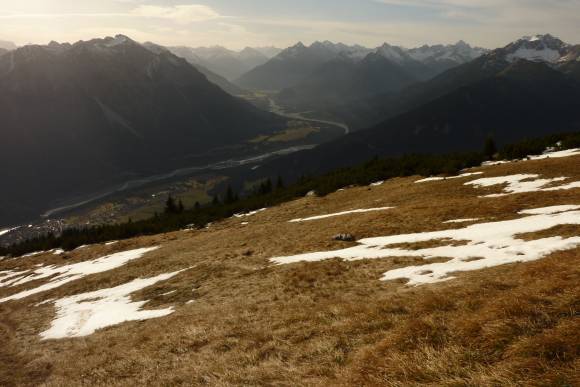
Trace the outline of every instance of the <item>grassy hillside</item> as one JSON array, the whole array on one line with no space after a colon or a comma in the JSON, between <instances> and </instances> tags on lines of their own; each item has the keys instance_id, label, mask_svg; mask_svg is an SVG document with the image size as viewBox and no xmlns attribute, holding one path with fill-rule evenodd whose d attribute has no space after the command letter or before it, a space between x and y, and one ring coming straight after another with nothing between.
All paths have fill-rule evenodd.
<instances>
[{"instance_id":1,"label":"grassy hillside","mask_svg":"<svg viewBox=\"0 0 580 387\"><path fill-rule=\"evenodd\" d=\"M27 272L38 269L37 265L61 267L132 249L155 246L161 247L119 268L95 274L16 300L0 301L0 385L124 385L147 384L178 385L388 385L392 386L431 385L574 386L579 382L580 353L578 308L580 287L580 247L570 246L552 253L539 260L453 274L454 280L414 287L406 285L406 280L379 281L383 273L405 267L449 260L444 257L430 259L408 256L358 260L338 260L276 265L269 260L274 257L354 247L360 243L333 240L335 233L350 233L357 239L432 231L461 229L470 224L510 221L523 218L522 210L561 205L580 205L579 188L509 194L501 197L484 197L505 192L505 184L483 188L465 184L476 179L537 173L538 179L569 178L545 185L551 187L580 181L579 156L509 163L472 169L478 175L416 183L421 177L394 178L380 185L352 187L320 197L303 197L249 216L224 219L204 229L174 232L130 239L113 244L94 245L58 255L52 253L0 261L0 277L8 271ZM146 278L185 269L171 278L130 294L130 301L148 301L142 309L175 308L165 317L112 325L87 336L41 341L39 334L49 329L57 316L52 300L123 285L138 278ZM580 225L575 223L517 236L528 241L554 237L573 238L580 236ZM0 286L0 299L49 283L49 277L11 287ZM344 215L303 222L288 222L293 219L380 207L394 207L388 210ZM80 325L92 323L90 305L97 297L81 303ZM424 242L403 246L414 252L429 247ZM451 244L446 240L434 240L432 246ZM457 219L480 219L461 223L445 223ZM580 215L570 215L571 219L580 220Z\"/></svg>"}]
</instances>

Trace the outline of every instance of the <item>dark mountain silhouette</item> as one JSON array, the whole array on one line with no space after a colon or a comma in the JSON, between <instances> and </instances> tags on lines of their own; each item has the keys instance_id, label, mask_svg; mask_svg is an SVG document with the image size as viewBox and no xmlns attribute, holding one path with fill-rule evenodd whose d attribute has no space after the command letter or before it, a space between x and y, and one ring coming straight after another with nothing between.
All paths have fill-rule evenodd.
<instances>
[{"instance_id":1,"label":"dark mountain silhouette","mask_svg":"<svg viewBox=\"0 0 580 387\"><path fill-rule=\"evenodd\" d=\"M26 46L0 56L0 106L2 125L0 133L0 174L3 180L3 188L0 192L0 220L23 218L65 196L76 195L102 189L108 185L147 173L157 173L184 164L187 155L203 153L213 148L237 144L262 133L269 133L283 126L282 120L224 92L183 59L167 52L156 53L124 36L71 44L52 43L46 46Z\"/></svg>"}]
</instances>

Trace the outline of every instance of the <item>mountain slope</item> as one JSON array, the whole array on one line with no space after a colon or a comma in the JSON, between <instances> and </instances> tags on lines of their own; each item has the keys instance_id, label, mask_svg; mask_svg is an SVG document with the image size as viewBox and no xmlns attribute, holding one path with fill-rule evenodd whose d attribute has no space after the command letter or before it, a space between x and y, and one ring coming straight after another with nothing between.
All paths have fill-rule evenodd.
<instances>
[{"instance_id":1,"label":"mountain slope","mask_svg":"<svg viewBox=\"0 0 580 387\"><path fill-rule=\"evenodd\" d=\"M0 143L0 169L5 183L0 194L0 218L5 219L28 216L63 196L86 193L143 173L155 173L184 164L186 155L205 152L212 148L236 144L262 133L268 133L283 126L282 120L229 95L213 84L184 60L166 52L155 53L124 36L68 44L51 43L47 46L26 46L0 57L0 109L3 113Z\"/></svg>"},{"instance_id":2,"label":"mountain slope","mask_svg":"<svg viewBox=\"0 0 580 387\"><path fill-rule=\"evenodd\" d=\"M574 386L578 378L578 295L580 291L580 189L523 192L494 197L484 196L505 193L505 186L474 186L474 180L536 175L537 179L569 178L565 182L580 182L579 156L502 164L470 170L481 175L418 183L419 176L389 180L380 185L352 187L321 197L308 196L250 215L225 219L201 230L187 230L89 246L69 252L49 252L27 257L0 259L0 299L11 298L0 303L0 359L0 384L5 385L290 385L339 386L410 385L531 386L535 385ZM307 253L311 260L291 263L282 258ZM333 235L350 233L357 242L334 241ZM410 275L424 282L420 286L389 273ZM353 210L384 209L357 213Z\"/></svg>"}]
</instances>

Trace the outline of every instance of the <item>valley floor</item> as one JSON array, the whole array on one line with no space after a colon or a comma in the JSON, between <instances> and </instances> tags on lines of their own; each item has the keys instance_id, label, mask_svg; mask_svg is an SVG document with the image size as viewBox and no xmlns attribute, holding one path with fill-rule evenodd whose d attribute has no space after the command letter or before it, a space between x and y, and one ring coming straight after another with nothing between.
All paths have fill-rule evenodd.
<instances>
[{"instance_id":1,"label":"valley floor","mask_svg":"<svg viewBox=\"0 0 580 387\"><path fill-rule=\"evenodd\" d=\"M252 214L236 216L202 230L189 230L81 248L71 252L56 251L0 261L0 385L294 385L568 386L580 384L580 155L483 166L455 179L398 178L369 186L346 188L323 198L311 196ZM351 234L356 241L334 240L336 234ZM441 273L439 263L450 270Z\"/></svg>"}]
</instances>

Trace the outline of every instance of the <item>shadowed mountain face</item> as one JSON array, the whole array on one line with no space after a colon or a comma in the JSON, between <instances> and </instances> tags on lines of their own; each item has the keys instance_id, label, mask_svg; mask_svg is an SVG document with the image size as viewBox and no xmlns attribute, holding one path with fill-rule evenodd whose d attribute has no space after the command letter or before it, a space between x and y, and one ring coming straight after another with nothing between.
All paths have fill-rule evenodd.
<instances>
[{"instance_id":1,"label":"shadowed mountain face","mask_svg":"<svg viewBox=\"0 0 580 387\"><path fill-rule=\"evenodd\" d=\"M0 106L2 126L0 132L0 169L3 182L0 192L0 218L4 220L30 215L64 196L86 193L143 173L158 173L184 164L186 155L206 152L212 148L232 145L282 127L283 122L277 117L258 110L247 103L231 96L213 84L203 75L184 60L166 52L155 53L123 36L72 44L51 43L47 46L27 46L0 56Z\"/></svg>"}]
</instances>

